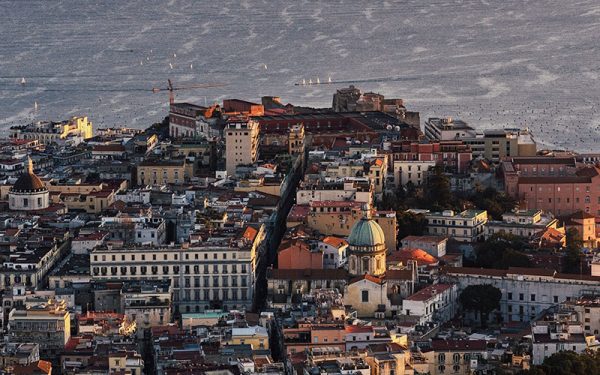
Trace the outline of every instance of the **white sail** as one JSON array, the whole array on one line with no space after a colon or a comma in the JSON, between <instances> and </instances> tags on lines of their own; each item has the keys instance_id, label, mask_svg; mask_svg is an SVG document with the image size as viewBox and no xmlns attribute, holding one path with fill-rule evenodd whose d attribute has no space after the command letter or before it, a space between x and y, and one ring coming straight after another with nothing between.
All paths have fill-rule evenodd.
<instances>
[{"instance_id":1,"label":"white sail","mask_svg":"<svg viewBox=\"0 0 600 375\"><path fill-rule=\"evenodd\" d=\"M172 63L169 63L170 69L173 69L173 67Z\"/></svg>"},{"instance_id":2,"label":"white sail","mask_svg":"<svg viewBox=\"0 0 600 375\"><path fill-rule=\"evenodd\" d=\"M21 85L25 85L26 83L26 81L24 77L23 77L20 82Z\"/></svg>"}]
</instances>

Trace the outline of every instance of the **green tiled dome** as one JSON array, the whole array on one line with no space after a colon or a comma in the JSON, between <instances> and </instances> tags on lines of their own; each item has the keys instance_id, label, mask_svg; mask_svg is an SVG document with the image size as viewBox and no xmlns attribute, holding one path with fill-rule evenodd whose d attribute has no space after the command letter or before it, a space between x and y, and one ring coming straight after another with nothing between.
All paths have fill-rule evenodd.
<instances>
[{"instance_id":1,"label":"green tiled dome","mask_svg":"<svg viewBox=\"0 0 600 375\"><path fill-rule=\"evenodd\" d=\"M383 231L379 224L373 220L368 218L363 218L354 224L347 241L351 247L358 248L378 248L385 245L385 236Z\"/></svg>"}]
</instances>

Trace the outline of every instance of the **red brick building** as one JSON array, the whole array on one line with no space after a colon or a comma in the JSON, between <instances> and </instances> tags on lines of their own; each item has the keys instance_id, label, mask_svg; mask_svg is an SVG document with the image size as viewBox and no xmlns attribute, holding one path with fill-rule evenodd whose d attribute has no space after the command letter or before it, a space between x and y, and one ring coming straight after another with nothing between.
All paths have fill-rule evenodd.
<instances>
[{"instance_id":1,"label":"red brick building","mask_svg":"<svg viewBox=\"0 0 600 375\"><path fill-rule=\"evenodd\" d=\"M587 165L577 165L574 158L559 158L540 156L541 157L512 158L502 163L502 167L506 193L520 201L521 207L527 209L540 209L558 216L570 215L578 211L582 211L594 215L600 215L600 167Z\"/></svg>"}]
</instances>

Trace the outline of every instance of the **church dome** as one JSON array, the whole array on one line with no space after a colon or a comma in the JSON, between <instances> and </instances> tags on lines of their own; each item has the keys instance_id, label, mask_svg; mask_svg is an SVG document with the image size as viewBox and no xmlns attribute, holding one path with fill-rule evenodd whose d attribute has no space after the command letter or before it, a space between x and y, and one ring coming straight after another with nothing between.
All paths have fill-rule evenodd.
<instances>
[{"instance_id":1,"label":"church dome","mask_svg":"<svg viewBox=\"0 0 600 375\"><path fill-rule=\"evenodd\" d=\"M45 185L38 176L34 175L32 163L30 159L29 164L27 171L20 175L20 176L10 190L11 192L20 193L31 193L45 191L46 189Z\"/></svg>"},{"instance_id":2,"label":"church dome","mask_svg":"<svg viewBox=\"0 0 600 375\"><path fill-rule=\"evenodd\" d=\"M357 250L370 251L376 251L381 249L379 248L385 248L385 236L383 231L379 224L370 218L364 217L355 223L351 230L348 240L349 246Z\"/></svg>"}]
</instances>

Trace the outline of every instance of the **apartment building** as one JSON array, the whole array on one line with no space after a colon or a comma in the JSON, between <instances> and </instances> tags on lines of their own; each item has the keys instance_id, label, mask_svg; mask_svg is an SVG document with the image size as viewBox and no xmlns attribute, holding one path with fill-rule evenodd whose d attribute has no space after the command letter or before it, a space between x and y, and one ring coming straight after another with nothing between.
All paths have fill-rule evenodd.
<instances>
[{"instance_id":1,"label":"apartment building","mask_svg":"<svg viewBox=\"0 0 600 375\"><path fill-rule=\"evenodd\" d=\"M410 316L414 316L418 318L419 324L426 324L429 322L444 323L454 318L458 308L458 289L456 284L437 284L428 286L402 300L402 315Z\"/></svg>"},{"instance_id":2,"label":"apartment building","mask_svg":"<svg viewBox=\"0 0 600 375\"><path fill-rule=\"evenodd\" d=\"M71 317L64 301L58 302L52 300L45 304L36 306L23 310L14 309L10 312L8 320L8 332L11 342L26 343L34 342L39 344L42 356L51 356L56 355L63 351L71 335Z\"/></svg>"},{"instance_id":3,"label":"apartment building","mask_svg":"<svg viewBox=\"0 0 600 375\"><path fill-rule=\"evenodd\" d=\"M544 359L552 355L561 351L572 351L578 353L582 353L597 343L594 335L585 335L583 323L579 320L576 312L571 309L563 309L559 308L547 313L532 323L532 364L537 365L543 364Z\"/></svg>"},{"instance_id":4,"label":"apartment building","mask_svg":"<svg viewBox=\"0 0 600 375\"><path fill-rule=\"evenodd\" d=\"M226 169L229 176L234 176L237 165L246 165L255 163L258 159L259 152L258 148L259 144L259 123L249 118L239 117L230 117L224 129L226 153Z\"/></svg>"},{"instance_id":5,"label":"apartment building","mask_svg":"<svg viewBox=\"0 0 600 375\"><path fill-rule=\"evenodd\" d=\"M538 209L553 213L558 216L570 215L578 211L582 211L594 215L600 215L600 168L592 165L577 165L574 158L545 157L513 158L502 163L503 176L505 183L505 190L507 194L518 200L528 209Z\"/></svg>"},{"instance_id":6,"label":"apartment building","mask_svg":"<svg viewBox=\"0 0 600 375\"><path fill-rule=\"evenodd\" d=\"M486 239L497 233L505 233L527 238L531 238L537 233L552 228L564 233L564 228L559 225L559 221L551 215L543 212L542 210L533 209L529 210L517 210L502 215L502 221L497 221L491 220L487 222L486 229Z\"/></svg>"},{"instance_id":7,"label":"apartment building","mask_svg":"<svg viewBox=\"0 0 600 375\"><path fill-rule=\"evenodd\" d=\"M400 141L391 143L390 147L393 163L411 161L424 163L433 161L435 165L443 168L446 172L459 174L467 172L472 159L472 152L470 147L461 141L436 141L431 140L427 141Z\"/></svg>"},{"instance_id":8,"label":"apartment building","mask_svg":"<svg viewBox=\"0 0 600 375\"><path fill-rule=\"evenodd\" d=\"M143 337L144 331L154 326L165 325L171 321L172 311L172 297L173 293L170 279L163 279L161 280L136 280L124 282L121 291L121 310L125 316L129 317L130 321L136 321L138 336Z\"/></svg>"},{"instance_id":9,"label":"apartment building","mask_svg":"<svg viewBox=\"0 0 600 375\"><path fill-rule=\"evenodd\" d=\"M200 240L187 244L163 246L146 245L114 246L106 246L94 249L90 254L90 269L93 280L170 280L173 288L173 306L181 312L202 312L209 309L243 309L251 306L253 296L258 247L265 237L264 226L255 227L249 226L244 228L213 230L199 235Z\"/></svg>"},{"instance_id":10,"label":"apartment building","mask_svg":"<svg viewBox=\"0 0 600 375\"><path fill-rule=\"evenodd\" d=\"M370 206L373 201L373 188L370 179L363 177L346 177L341 179L331 180L321 178L305 181L301 183L297 190L296 197L296 203L299 205L306 205L313 201L350 201L366 203Z\"/></svg>"},{"instance_id":11,"label":"apartment building","mask_svg":"<svg viewBox=\"0 0 600 375\"><path fill-rule=\"evenodd\" d=\"M149 185L158 186L172 184L181 184L189 181L194 175L194 163L189 162L184 158L180 158L178 159L151 159L141 162L137 167L137 184L143 186Z\"/></svg>"},{"instance_id":12,"label":"apartment building","mask_svg":"<svg viewBox=\"0 0 600 375\"><path fill-rule=\"evenodd\" d=\"M432 212L426 211L424 214L427 224L426 228L427 234L437 236L446 236L460 242L472 243L483 239L485 235L485 226L488 221L487 211L471 209L458 213L451 210L446 210L442 212Z\"/></svg>"},{"instance_id":13,"label":"apartment building","mask_svg":"<svg viewBox=\"0 0 600 375\"><path fill-rule=\"evenodd\" d=\"M442 141L459 140L471 147L473 158L482 157L493 162L498 163L505 157L518 156L535 156L537 151L536 144L531 133L528 129L523 130L521 129L509 128L501 130L491 130L477 131L462 120L456 120L449 117L445 118L429 118L425 123L425 127L424 131L427 138L436 141Z\"/></svg>"},{"instance_id":14,"label":"apartment building","mask_svg":"<svg viewBox=\"0 0 600 375\"><path fill-rule=\"evenodd\" d=\"M419 186L426 182L430 169L436 166L436 162L431 160L432 161L405 160L407 161L394 161L393 166L394 185L397 187L405 186L409 183L415 186Z\"/></svg>"},{"instance_id":15,"label":"apartment building","mask_svg":"<svg viewBox=\"0 0 600 375\"><path fill-rule=\"evenodd\" d=\"M62 140L71 137L78 137L83 140L88 139L93 137L93 126L91 121L86 117L72 117L71 119L59 122L55 122L41 121L21 126L14 126L10 128L12 138L20 140L37 140L44 144L48 144Z\"/></svg>"}]
</instances>

